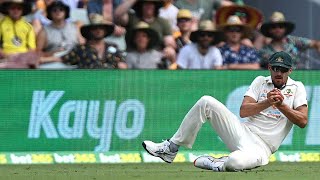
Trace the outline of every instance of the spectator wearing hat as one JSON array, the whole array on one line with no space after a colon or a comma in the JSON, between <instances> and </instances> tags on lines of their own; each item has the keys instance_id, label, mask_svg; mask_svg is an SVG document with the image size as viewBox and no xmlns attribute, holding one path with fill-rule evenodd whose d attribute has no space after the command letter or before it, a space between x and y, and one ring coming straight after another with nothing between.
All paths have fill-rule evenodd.
<instances>
[{"instance_id":1,"label":"spectator wearing hat","mask_svg":"<svg viewBox=\"0 0 320 180\"><path fill-rule=\"evenodd\" d=\"M260 27L263 20L263 16L261 11L251 6L246 5L242 5L232 4L234 5L220 7L217 11L216 14L215 19L217 26L221 26L220 25L225 23L230 16L238 16L243 24L247 25L248 26L252 28L250 35L248 33L248 37L242 39L241 43L251 47L253 47L257 49L261 49L265 42L264 36L259 32Z\"/></svg>"},{"instance_id":2,"label":"spectator wearing hat","mask_svg":"<svg viewBox=\"0 0 320 180\"><path fill-rule=\"evenodd\" d=\"M112 35L108 36L106 40L107 41L115 43L120 49L125 50L126 48L126 44L125 39L126 29L115 21L114 14L116 8L121 4L123 0L92 0L88 2L87 10L89 19L96 14L102 15L106 21L113 22L117 23L115 25L115 29Z\"/></svg>"},{"instance_id":3,"label":"spectator wearing hat","mask_svg":"<svg viewBox=\"0 0 320 180\"><path fill-rule=\"evenodd\" d=\"M177 25L179 29L179 33L175 36L177 36L175 39L177 47L176 50L178 53L180 49L186 45L191 43L190 36L191 32L192 32L191 28L192 24L192 15L190 11L186 9L180 9L177 15Z\"/></svg>"},{"instance_id":4,"label":"spectator wearing hat","mask_svg":"<svg viewBox=\"0 0 320 180\"><path fill-rule=\"evenodd\" d=\"M220 51L214 45L218 43L222 40L222 32L218 31L212 21L208 20L200 21L199 27L197 31L193 31L190 36L192 43L185 46L179 52L177 60L177 64L179 69L221 69L223 61Z\"/></svg>"},{"instance_id":5,"label":"spectator wearing hat","mask_svg":"<svg viewBox=\"0 0 320 180\"><path fill-rule=\"evenodd\" d=\"M175 42L172 34L172 30L170 24L166 19L159 17L159 10L164 4L162 0L127 0L117 7L115 11L115 15L116 21L126 27L127 31L126 36L126 41L128 45L128 39L131 35L130 36L131 31L134 27L139 21L143 21L149 24L151 28L152 28L158 32L160 42L157 48L166 47L170 47L175 48ZM134 13L128 13L131 8L136 12ZM130 49L132 47L126 47Z\"/></svg>"},{"instance_id":6,"label":"spectator wearing hat","mask_svg":"<svg viewBox=\"0 0 320 180\"><path fill-rule=\"evenodd\" d=\"M5 16L0 23L0 37L1 45L2 49L0 51L2 56L5 56L18 53L25 53L30 51L34 51L36 47L36 42L35 33L32 25L27 22L22 16L23 16L31 12L31 8L30 4L25 2L22 0L13 0L9 1L4 1L1 5L1 11Z\"/></svg>"},{"instance_id":7,"label":"spectator wearing hat","mask_svg":"<svg viewBox=\"0 0 320 180\"><path fill-rule=\"evenodd\" d=\"M251 27L245 24L240 20L239 16L233 15L227 19L225 24L220 25L221 30L224 32L226 40L224 46L220 47L220 51L224 60L223 63L226 69L260 69L260 66L257 52L255 49L245 45L241 43L241 40L247 36L247 34L251 33L252 29Z\"/></svg>"},{"instance_id":8,"label":"spectator wearing hat","mask_svg":"<svg viewBox=\"0 0 320 180\"><path fill-rule=\"evenodd\" d=\"M81 27L81 32L82 36L86 39L86 43L82 45L78 45L73 48L67 55L61 57L63 63L70 65L75 65L79 68L88 69L100 68L113 69L126 69L127 65L125 61L124 53L120 51L116 46L108 43L104 41L104 38L112 34L114 30L114 24L105 21L102 16L98 15L91 18L91 24L85 25Z\"/></svg>"},{"instance_id":9,"label":"spectator wearing hat","mask_svg":"<svg viewBox=\"0 0 320 180\"><path fill-rule=\"evenodd\" d=\"M288 53L292 56L293 60L294 67L300 69L305 68L304 60L302 58L302 54L308 49L313 48L320 52L320 41L313 40L306 38L294 36L289 35L295 30L295 24L289 21L286 21L284 14L280 12L275 12L270 16L270 21L263 24L262 25L260 30L263 35L269 38L271 38L271 42L263 47L259 52L261 60L260 64L262 68L267 69L268 67L268 60L272 54L276 53L274 52L284 51Z\"/></svg>"},{"instance_id":10,"label":"spectator wearing hat","mask_svg":"<svg viewBox=\"0 0 320 180\"><path fill-rule=\"evenodd\" d=\"M159 42L159 38L158 33L154 30L146 23L142 21L135 26L135 27L132 34L132 37L130 37L130 41L132 48L134 49L127 53L126 60L129 69L156 69L160 68L162 58L164 58L162 53L158 51L154 48L157 44ZM175 62L175 59L171 60Z\"/></svg>"},{"instance_id":11,"label":"spectator wearing hat","mask_svg":"<svg viewBox=\"0 0 320 180\"><path fill-rule=\"evenodd\" d=\"M36 34L37 34L42 30L43 26L50 25L52 20L48 19L47 8L53 3L58 0L38 0L36 4L36 8L32 14L29 18L29 20L32 24L35 30L36 30ZM69 22L75 23L79 29L83 24L83 22L79 20L74 20L69 17L69 18L65 19ZM69 4L71 3L61 0L59 1L61 1L70 8ZM71 9L70 11L72 11Z\"/></svg>"},{"instance_id":12,"label":"spectator wearing hat","mask_svg":"<svg viewBox=\"0 0 320 180\"><path fill-rule=\"evenodd\" d=\"M35 30L36 34L37 34L42 30L43 26L48 25L51 23L51 20L47 18L47 7L52 3L56 1L57 0L41 0L36 3L36 8L33 13L29 15L29 20L32 24Z\"/></svg>"},{"instance_id":13,"label":"spectator wearing hat","mask_svg":"<svg viewBox=\"0 0 320 180\"><path fill-rule=\"evenodd\" d=\"M75 24L65 20L70 17L70 8L65 4L61 1L55 1L47 7L47 17L51 20L51 24L45 25L39 33L37 37L37 50L41 53L42 59L42 63L47 62L54 59L50 57L59 53L70 51L75 45L84 43L84 40L79 31L79 30Z\"/></svg>"},{"instance_id":14,"label":"spectator wearing hat","mask_svg":"<svg viewBox=\"0 0 320 180\"><path fill-rule=\"evenodd\" d=\"M193 16L192 23L193 21L192 31L196 30L200 21L205 20L210 20L214 21L214 16L215 18L216 11L219 7L228 6L229 6L235 3L239 4L243 4L242 0L176 0L174 4L177 8L182 9L187 9L191 11Z\"/></svg>"},{"instance_id":15,"label":"spectator wearing hat","mask_svg":"<svg viewBox=\"0 0 320 180\"><path fill-rule=\"evenodd\" d=\"M228 19L229 17L234 15L239 17L241 21L242 22L247 25L249 26L253 29L259 28L263 19L263 15L262 15L261 11L253 7L246 5L239 5L233 4L235 5L221 7L217 10L215 18L216 23L219 27L219 25L225 23Z\"/></svg>"}]
</instances>

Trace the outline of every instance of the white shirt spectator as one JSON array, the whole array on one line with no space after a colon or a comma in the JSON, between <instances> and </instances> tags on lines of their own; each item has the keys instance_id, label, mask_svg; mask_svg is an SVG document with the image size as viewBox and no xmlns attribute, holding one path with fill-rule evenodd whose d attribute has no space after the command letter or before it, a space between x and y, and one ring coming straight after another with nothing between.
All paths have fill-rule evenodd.
<instances>
[{"instance_id":1,"label":"white shirt spectator","mask_svg":"<svg viewBox=\"0 0 320 180\"><path fill-rule=\"evenodd\" d=\"M177 61L178 66L183 69L214 69L223 65L223 60L222 56L220 52L217 48L213 46L209 47L207 54L203 55L198 51L197 45L196 43L192 43L185 46L180 50Z\"/></svg>"},{"instance_id":2,"label":"white shirt spectator","mask_svg":"<svg viewBox=\"0 0 320 180\"><path fill-rule=\"evenodd\" d=\"M126 62L128 66L129 69L157 69L162 57L162 53L153 49L142 53L140 53L136 51L128 52L127 56L126 57Z\"/></svg>"},{"instance_id":3,"label":"white shirt spectator","mask_svg":"<svg viewBox=\"0 0 320 180\"><path fill-rule=\"evenodd\" d=\"M172 4L169 5L169 6L165 8L163 7L159 9L159 16L165 19L167 19L172 29L172 30L176 31L179 30L177 26L177 15L179 11L179 9Z\"/></svg>"}]
</instances>

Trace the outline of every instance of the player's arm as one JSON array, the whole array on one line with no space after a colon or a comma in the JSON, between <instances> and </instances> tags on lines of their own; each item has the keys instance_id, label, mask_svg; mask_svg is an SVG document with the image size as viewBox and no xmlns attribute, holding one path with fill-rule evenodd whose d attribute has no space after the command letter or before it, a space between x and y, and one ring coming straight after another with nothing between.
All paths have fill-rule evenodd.
<instances>
[{"instance_id":1,"label":"player's arm","mask_svg":"<svg viewBox=\"0 0 320 180\"><path fill-rule=\"evenodd\" d=\"M301 128L303 128L307 125L308 119L308 109L307 105L303 105L298 107L295 109L290 108L289 106L283 103L280 105L276 106L291 122L295 124Z\"/></svg>"},{"instance_id":2,"label":"player's arm","mask_svg":"<svg viewBox=\"0 0 320 180\"><path fill-rule=\"evenodd\" d=\"M249 96L245 96L243 100L242 104L240 108L240 117L242 118L258 114L258 113L267 108L270 107L268 100L265 100L260 102L256 102L256 100Z\"/></svg>"},{"instance_id":3,"label":"player's arm","mask_svg":"<svg viewBox=\"0 0 320 180\"><path fill-rule=\"evenodd\" d=\"M266 99L262 101L258 102L253 98L249 96L245 96L243 100L242 104L240 108L240 117L242 118L255 115L259 113L263 110L273 105L279 104L279 103L283 101L284 97L283 96L278 90L274 89L273 90L267 93L267 99Z\"/></svg>"}]
</instances>

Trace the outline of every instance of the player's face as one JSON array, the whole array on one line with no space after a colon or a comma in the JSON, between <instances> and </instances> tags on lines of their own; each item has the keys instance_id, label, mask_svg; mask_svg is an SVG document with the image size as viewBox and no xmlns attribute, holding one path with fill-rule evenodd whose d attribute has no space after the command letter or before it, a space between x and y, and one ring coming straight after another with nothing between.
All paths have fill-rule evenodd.
<instances>
[{"instance_id":1,"label":"player's face","mask_svg":"<svg viewBox=\"0 0 320 180\"><path fill-rule=\"evenodd\" d=\"M275 87L280 88L284 85L286 84L288 77L292 71L292 68L290 68L290 69L277 66L271 66L269 65L268 69L270 70L272 81Z\"/></svg>"}]
</instances>

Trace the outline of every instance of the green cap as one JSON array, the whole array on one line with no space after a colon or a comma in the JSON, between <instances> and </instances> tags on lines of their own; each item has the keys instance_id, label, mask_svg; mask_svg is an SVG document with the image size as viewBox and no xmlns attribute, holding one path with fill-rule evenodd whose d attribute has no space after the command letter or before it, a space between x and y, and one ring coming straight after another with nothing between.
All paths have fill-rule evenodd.
<instances>
[{"instance_id":1,"label":"green cap","mask_svg":"<svg viewBox=\"0 0 320 180\"><path fill-rule=\"evenodd\" d=\"M272 66L278 66L290 69L291 67L292 69L293 62L292 57L287 53L283 51L279 51L281 52L277 52L272 55L271 56L269 59L269 64Z\"/></svg>"}]
</instances>

